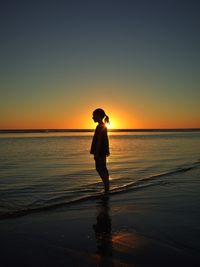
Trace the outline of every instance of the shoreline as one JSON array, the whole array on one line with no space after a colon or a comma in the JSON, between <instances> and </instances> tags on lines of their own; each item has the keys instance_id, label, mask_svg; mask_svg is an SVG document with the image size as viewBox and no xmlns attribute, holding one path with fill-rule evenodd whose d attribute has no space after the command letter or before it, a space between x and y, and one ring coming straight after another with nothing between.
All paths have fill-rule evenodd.
<instances>
[{"instance_id":1,"label":"shoreline","mask_svg":"<svg viewBox=\"0 0 200 267\"><path fill-rule=\"evenodd\" d=\"M37 213L13 219L7 219L0 222L1 251L3 267L14 266L16 262L23 266L135 266L139 267L154 266L199 266L200 256L198 235L199 229L198 222L200 218L199 207L200 202L198 189L200 183L198 178L199 168L194 170L169 177L168 182L139 190L125 193L88 201L77 205L72 205L41 213ZM191 175L196 184L191 184L190 179Z\"/></svg>"}]
</instances>

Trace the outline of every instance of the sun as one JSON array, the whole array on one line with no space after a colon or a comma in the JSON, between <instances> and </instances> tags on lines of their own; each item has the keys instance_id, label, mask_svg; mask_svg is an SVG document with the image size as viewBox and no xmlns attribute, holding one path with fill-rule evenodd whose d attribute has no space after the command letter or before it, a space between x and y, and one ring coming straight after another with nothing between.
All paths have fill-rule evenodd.
<instances>
[{"instance_id":1,"label":"sun","mask_svg":"<svg viewBox=\"0 0 200 267\"><path fill-rule=\"evenodd\" d=\"M111 124L112 123L106 123L106 127L109 129L113 129L113 128Z\"/></svg>"},{"instance_id":2,"label":"sun","mask_svg":"<svg viewBox=\"0 0 200 267\"><path fill-rule=\"evenodd\" d=\"M116 129L117 127L117 126L116 122L112 120L113 121L111 121L108 123L106 123L106 127L109 129Z\"/></svg>"},{"instance_id":3,"label":"sun","mask_svg":"<svg viewBox=\"0 0 200 267\"><path fill-rule=\"evenodd\" d=\"M108 130L122 129L125 126L122 123L122 122L121 118L124 117L120 114L122 113L116 113L115 111L115 113L108 110L108 113L105 113L109 115L109 123L106 123L106 126ZM91 119L87 113L84 118L83 116L82 122L83 120L88 121L88 126L84 126L85 129L93 129L95 125L93 119Z\"/></svg>"}]
</instances>

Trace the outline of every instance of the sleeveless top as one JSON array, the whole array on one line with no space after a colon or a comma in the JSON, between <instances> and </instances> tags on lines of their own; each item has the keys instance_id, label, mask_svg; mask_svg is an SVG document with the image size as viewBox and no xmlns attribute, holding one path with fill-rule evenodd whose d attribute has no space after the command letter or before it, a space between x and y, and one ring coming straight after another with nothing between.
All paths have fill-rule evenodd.
<instances>
[{"instance_id":1,"label":"sleeveless top","mask_svg":"<svg viewBox=\"0 0 200 267\"><path fill-rule=\"evenodd\" d=\"M109 156L109 142L107 133L107 129L105 125L106 124L100 124L96 127L92 142L91 147L90 154L92 154L102 156Z\"/></svg>"}]
</instances>

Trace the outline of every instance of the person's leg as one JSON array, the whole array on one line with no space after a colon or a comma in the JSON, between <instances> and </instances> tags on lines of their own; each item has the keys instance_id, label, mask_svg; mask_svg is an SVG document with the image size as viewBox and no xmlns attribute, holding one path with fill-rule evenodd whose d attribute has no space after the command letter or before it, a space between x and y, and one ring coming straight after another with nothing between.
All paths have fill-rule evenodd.
<instances>
[{"instance_id":1,"label":"person's leg","mask_svg":"<svg viewBox=\"0 0 200 267\"><path fill-rule=\"evenodd\" d=\"M100 176L103 182L104 183L105 191L109 191L109 173L107 169L106 162L106 157L103 157L103 158L95 160L96 165L96 169Z\"/></svg>"}]
</instances>

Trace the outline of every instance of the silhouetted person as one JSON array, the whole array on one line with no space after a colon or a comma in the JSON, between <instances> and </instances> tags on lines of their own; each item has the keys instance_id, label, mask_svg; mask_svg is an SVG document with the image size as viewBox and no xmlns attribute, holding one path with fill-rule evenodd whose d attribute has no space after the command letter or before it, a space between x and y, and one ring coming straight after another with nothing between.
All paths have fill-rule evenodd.
<instances>
[{"instance_id":1,"label":"silhouetted person","mask_svg":"<svg viewBox=\"0 0 200 267\"><path fill-rule=\"evenodd\" d=\"M107 169L106 162L106 157L110 155L109 150L109 143L108 139L106 123L109 123L109 118L105 113L103 109L97 108L99 109L94 110L93 114L93 118L94 122L98 122L98 124L95 131L92 142L90 153L94 155L94 158L97 172L98 172L104 184L105 190L106 192L109 191L109 173Z\"/></svg>"},{"instance_id":2,"label":"silhouetted person","mask_svg":"<svg viewBox=\"0 0 200 267\"><path fill-rule=\"evenodd\" d=\"M97 172L98 172L104 184L105 190L106 192L109 191L109 174L106 165L106 157L110 155L109 148L109 144L107 130L106 123L109 123L109 117L106 115L104 110L100 108L97 108L93 113L93 118L94 122L98 122L93 138L90 153L91 154L95 155L94 156L95 163Z\"/></svg>"},{"instance_id":3,"label":"silhouetted person","mask_svg":"<svg viewBox=\"0 0 200 267\"><path fill-rule=\"evenodd\" d=\"M112 266L112 244L111 223L111 219L109 215L109 200L108 196L104 195L101 199L99 204L98 207L96 220L96 224L93 225L94 230L97 244L97 252L100 257L100 261L98 266ZM109 264L109 265L106 264L110 263Z\"/></svg>"}]
</instances>

